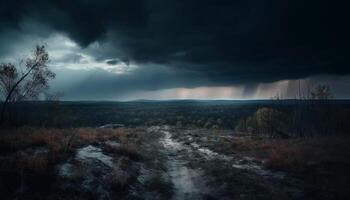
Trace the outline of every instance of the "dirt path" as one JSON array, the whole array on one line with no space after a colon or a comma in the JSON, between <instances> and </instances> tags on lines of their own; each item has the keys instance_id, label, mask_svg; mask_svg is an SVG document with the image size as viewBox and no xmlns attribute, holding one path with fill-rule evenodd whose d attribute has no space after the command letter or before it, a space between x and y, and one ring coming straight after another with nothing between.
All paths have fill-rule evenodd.
<instances>
[{"instance_id":1,"label":"dirt path","mask_svg":"<svg viewBox=\"0 0 350 200\"><path fill-rule=\"evenodd\" d=\"M206 199L210 198L217 199L229 199L233 197L236 199L277 199L281 198L286 199L303 199L303 194L297 187L291 186L291 182L287 181L285 173L266 170L260 165L254 162L252 158L245 157L238 155L224 155L216 152L207 147L200 145L185 133L181 134L182 139L186 137L186 140L175 139L171 128L167 126L161 127L152 127L153 131L159 131L163 133L163 137L159 140L164 148L164 152L167 157L167 163L168 173L174 186L174 192L173 199ZM212 171L224 174L211 174Z\"/></svg>"},{"instance_id":2,"label":"dirt path","mask_svg":"<svg viewBox=\"0 0 350 200\"><path fill-rule=\"evenodd\" d=\"M96 199L113 199L117 197L121 199L171 199L175 200L218 199L303 199L302 192L287 179L285 174L266 170L252 159L244 156L232 154L228 155L221 154L212 149L210 145L214 143L213 138L209 134L193 137L193 130L180 131L169 126L154 126L146 129L146 136L140 139L145 145L138 146L145 154L149 151L145 158L152 158L159 161L157 165L147 165L147 160L133 160L124 155L114 154L104 149L109 146L119 146L118 141L106 141L100 144L84 146L78 149L74 157L62 164L59 168L59 174L61 178L61 186L64 191L77 192ZM115 188L123 188L119 193Z\"/></svg>"},{"instance_id":3,"label":"dirt path","mask_svg":"<svg viewBox=\"0 0 350 200\"><path fill-rule=\"evenodd\" d=\"M168 127L164 127L159 130L165 135L160 141L165 149L164 153L167 155L167 161L168 173L174 186L174 194L173 199L203 199L210 194L210 189L205 185L206 181L203 177L203 171L199 169L195 169L187 167L186 164L189 162L181 155L184 153L188 153L190 150L180 143L179 143L172 139L171 134Z\"/></svg>"},{"instance_id":4,"label":"dirt path","mask_svg":"<svg viewBox=\"0 0 350 200\"><path fill-rule=\"evenodd\" d=\"M103 200L116 199L135 199L156 200L171 199L176 200L185 199L233 199L237 200L244 199L275 200L338 199L331 192L307 182L301 178L290 174L269 170L265 168L262 161L254 158L255 154L248 154L233 148L227 143L223 142L222 138L241 139L242 136L232 134L230 130L213 130L189 128L179 128L167 126L153 126L128 129L113 130L113 129L99 130L94 137L87 135L78 139L71 151L54 166L55 167L50 188L50 199L99 199ZM18 154L33 158L40 158L49 154L49 149L41 146L32 146L23 150ZM29 196L32 191L29 182L23 179L17 184L18 192L14 191L14 196ZM32 196L48 195L41 193L41 184ZM6 157L13 158L13 153ZM37 160L41 165L41 159Z\"/></svg>"}]
</instances>

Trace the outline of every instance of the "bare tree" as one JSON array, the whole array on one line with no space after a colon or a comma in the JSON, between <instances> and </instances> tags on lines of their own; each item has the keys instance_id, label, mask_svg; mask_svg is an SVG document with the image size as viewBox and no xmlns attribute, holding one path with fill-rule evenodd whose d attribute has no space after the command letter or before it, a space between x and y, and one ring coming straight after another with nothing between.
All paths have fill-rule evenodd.
<instances>
[{"instance_id":1,"label":"bare tree","mask_svg":"<svg viewBox=\"0 0 350 200\"><path fill-rule=\"evenodd\" d=\"M322 100L326 100L332 98L332 95L331 90L329 85L319 85L315 87L311 92L311 98L313 99Z\"/></svg>"},{"instance_id":2,"label":"bare tree","mask_svg":"<svg viewBox=\"0 0 350 200\"><path fill-rule=\"evenodd\" d=\"M0 122L4 122L4 116L8 103L12 102L16 102L26 100L33 100L38 99L39 95L48 89L48 80L55 78L55 74L49 70L47 64L49 60L49 56L48 53L43 45L37 45L34 50L31 56L25 60L25 64L24 68L20 72L16 66L10 63L6 63L0 64L0 86L1 92L4 98L4 101L2 105Z\"/></svg>"}]
</instances>

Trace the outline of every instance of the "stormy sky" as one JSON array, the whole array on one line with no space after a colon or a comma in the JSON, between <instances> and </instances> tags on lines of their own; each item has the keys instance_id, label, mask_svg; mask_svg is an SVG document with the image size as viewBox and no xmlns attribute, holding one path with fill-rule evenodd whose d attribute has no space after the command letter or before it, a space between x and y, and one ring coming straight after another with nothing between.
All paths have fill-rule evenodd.
<instances>
[{"instance_id":1,"label":"stormy sky","mask_svg":"<svg viewBox=\"0 0 350 200\"><path fill-rule=\"evenodd\" d=\"M46 44L51 60L49 65L58 77L52 82L50 90L64 92L64 100L121 100L144 99L265 99L277 95L283 98L295 98L300 83L305 90L318 84L327 84L331 86L335 98L350 98L350 74L349 59L350 47L349 9L350 3L325 0L148 0L76 0L72 1L56 0L0 0L0 62L17 62L28 54L35 44Z\"/></svg>"}]
</instances>

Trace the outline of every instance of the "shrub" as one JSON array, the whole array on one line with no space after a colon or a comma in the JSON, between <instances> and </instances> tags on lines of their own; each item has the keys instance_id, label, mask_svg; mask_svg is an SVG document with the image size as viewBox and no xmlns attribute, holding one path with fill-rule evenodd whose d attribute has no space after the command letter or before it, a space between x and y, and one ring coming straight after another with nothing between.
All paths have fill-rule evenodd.
<instances>
[{"instance_id":1,"label":"shrub","mask_svg":"<svg viewBox=\"0 0 350 200\"><path fill-rule=\"evenodd\" d=\"M302 170L303 166L304 165L309 161L307 155L306 157L306 153L302 147L296 147L292 145L284 144L282 145L278 145L273 148L270 152L268 157L264 165L268 168L280 170L289 170L287 171L296 170Z\"/></svg>"},{"instance_id":2,"label":"shrub","mask_svg":"<svg viewBox=\"0 0 350 200\"><path fill-rule=\"evenodd\" d=\"M286 136L285 132L287 127L286 123L287 123L285 120L286 118L283 113L275 109L264 107L266 108L261 108L256 111L254 115L249 117L245 120L241 120L237 125L235 128L236 131L245 132L247 132L254 135L261 134L269 135L274 137L279 136L279 137L284 136L282 137Z\"/></svg>"}]
</instances>

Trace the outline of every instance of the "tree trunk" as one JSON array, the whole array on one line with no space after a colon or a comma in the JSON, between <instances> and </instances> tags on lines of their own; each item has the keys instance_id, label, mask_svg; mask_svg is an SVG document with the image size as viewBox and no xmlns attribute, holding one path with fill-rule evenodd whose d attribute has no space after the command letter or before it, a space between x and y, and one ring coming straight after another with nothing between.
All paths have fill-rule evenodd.
<instances>
[{"instance_id":1,"label":"tree trunk","mask_svg":"<svg viewBox=\"0 0 350 200\"><path fill-rule=\"evenodd\" d=\"M0 124L3 124L5 120L4 119L4 118L6 107L13 93L18 86L30 73L37 65L38 64L34 64L28 71L28 72L23 75L16 83L11 89L6 98L2 106L0 120Z\"/></svg>"}]
</instances>

